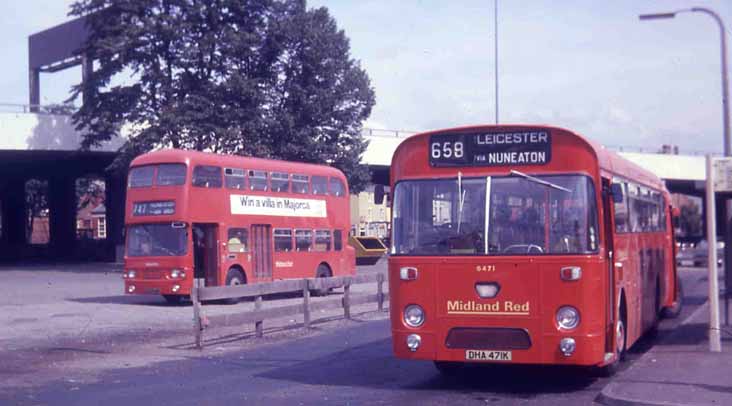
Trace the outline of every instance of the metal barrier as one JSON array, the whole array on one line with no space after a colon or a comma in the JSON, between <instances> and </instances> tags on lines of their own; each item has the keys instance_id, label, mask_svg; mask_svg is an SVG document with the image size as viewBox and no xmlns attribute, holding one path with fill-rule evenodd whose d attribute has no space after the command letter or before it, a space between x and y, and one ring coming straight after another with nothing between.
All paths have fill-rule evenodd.
<instances>
[{"instance_id":1,"label":"metal barrier","mask_svg":"<svg viewBox=\"0 0 732 406\"><path fill-rule=\"evenodd\" d=\"M309 328L312 322L311 317L313 311L331 309L342 307L345 319L351 319L351 306L369 303L377 303L379 312L383 310L384 302L388 300L384 294L383 285L385 281L385 273L374 273L366 275L307 279L284 280L247 285L206 287L200 287L201 280L197 279L191 292L191 299L193 303L193 315L195 342L197 348L203 348L203 332L211 323L223 318L229 319L232 315L224 315L205 317L201 302L228 299L255 298L255 310L242 313L236 315L236 321L243 324L255 323L255 337L262 337L264 329L263 323L267 319L273 319L303 314L303 328ZM291 305L262 310L263 296L267 295L302 292L303 296L303 304ZM309 292L344 287L344 295L341 299L311 303ZM376 282L376 294L369 294L351 295L351 289L352 285Z\"/></svg>"}]
</instances>

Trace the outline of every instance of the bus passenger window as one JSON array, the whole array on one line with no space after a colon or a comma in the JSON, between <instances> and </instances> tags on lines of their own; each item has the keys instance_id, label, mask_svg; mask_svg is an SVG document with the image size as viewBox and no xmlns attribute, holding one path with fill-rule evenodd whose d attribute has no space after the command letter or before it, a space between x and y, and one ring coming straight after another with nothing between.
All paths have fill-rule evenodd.
<instances>
[{"instance_id":1,"label":"bus passenger window","mask_svg":"<svg viewBox=\"0 0 732 406\"><path fill-rule=\"evenodd\" d=\"M341 251L342 249L342 231L340 230L334 230L333 233L334 250L337 251Z\"/></svg>"},{"instance_id":2,"label":"bus passenger window","mask_svg":"<svg viewBox=\"0 0 732 406\"><path fill-rule=\"evenodd\" d=\"M185 164L161 164L158 165L156 185L161 186L166 186L181 185L185 184L186 176L186 168Z\"/></svg>"},{"instance_id":3,"label":"bus passenger window","mask_svg":"<svg viewBox=\"0 0 732 406\"><path fill-rule=\"evenodd\" d=\"M287 252L292 251L293 246L292 237L292 229L274 229L274 248L276 252Z\"/></svg>"},{"instance_id":4,"label":"bus passenger window","mask_svg":"<svg viewBox=\"0 0 732 406\"><path fill-rule=\"evenodd\" d=\"M131 169L129 173L128 188L150 187L153 183L153 179L155 168L154 166L143 166L141 167L136 167Z\"/></svg>"},{"instance_id":5,"label":"bus passenger window","mask_svg":"<svg viewBox=\"0 0 732 406\"><path fill-rule=\"evenodd\" d=\"M297 174L292 174L292 192L300 194L307 194L309 191L309 176Z\"/></svg>"},{"instance_id":6,"label":"bus passenger window","mask_svg":"<svg viewBox=\"0 0 732 406\"><path fill-rule=\"evenodd\" d=\"M248 230L245 228L230 228L228 231L228 251L231 253L239 253L248 251Z\"/></svg>"},{"instance_id":7,"label":"bus passenger window","mask_svg":"<svg viewBox=\"0 0 732 406\"><path fill-rule=\"evenodd\" d=\"M194 169L192 182L193 186L211 188L218 188L222 187L221 168L216 166L196 166Z\"/></svg>"},{"instance_id":8,"label":"bus passenger window","mask_svg":"<svg viewBox=\"0 0 732 406\"><path fill-rule=\"evenodd\" d=\"M623 192L623 198L622 202L614 203L614 215L616 232L622 233L623 232L628 232L628 222L627 191L626 184L616 180L612 182L621 185Z\"/></svg>"},{"instance_id":9,"label":"bus passenger window","mask_svg":"<svg viewBox=\"0 0 732 406\"><path fill-rule=\"evenodd\" d=\"M249 170L249 180L250 190L259 191L264 191L268 190L267 183L267 175L265 171Z\"/></svg>"},{"instance_id":10,"label":"bus passenger window","mask_svg":"<svg viewBox=\"0 0 732 406\"><path fill-rule=\"evenodd\" d=\"M243 169L229 168L224 168L225 182L225 187L231 189L237 189L241 190L245 189L245 172Z\"/></svg>"},{"instance_id":11,"label":"bus passenger window","mask_svg":"<svg viewBox=\"0 0 732 406\"><path fill-rule=\"evenodd\" d=\"M315 230L315 243L313 247L313 251L318 251L322 252L330 250L331 236L329 230Z\"/></svg>"},{"instance_id":12,"label":"bus passenger window","mask_svg":"<svg viewBox=\"0 0 732 406\"><path fill-rule=\"evenodd\" d=\"M295 230L296 250L299 251L310 251L312 244L312 230Z\"/></svg>"},{"instance_id":13,"label":"bus passenger window","mask_svg":"<svg viewBox=\"0 0 732 406\"><path fill-rule=\"evenodd\" d=\"M328 181L328 177L318 176L312 176L312 193L316 195L323 195L327 194Z\"/></svg>"},{"instance_id":14,"label":"bus passenger window","mask_svg":"<svg viewBox=\"0 0 732 406\"><path fill-rule=\"evenodd\" d=\"M336 178L330 178L329 187L329 193L334 196L344 196L345 192L345 188L343 183L340 179Z\"/></svg>"},{"instance_id":15,"label":"bus passenger window","mask_svg":"<svg viewBox=\"0 0 732 406\"><path fill-rule=\"evenodd\" d=\"M273 172L270 174L272 191L277 192L289 192L289 173Z\"/></svg>"}]
</instances>

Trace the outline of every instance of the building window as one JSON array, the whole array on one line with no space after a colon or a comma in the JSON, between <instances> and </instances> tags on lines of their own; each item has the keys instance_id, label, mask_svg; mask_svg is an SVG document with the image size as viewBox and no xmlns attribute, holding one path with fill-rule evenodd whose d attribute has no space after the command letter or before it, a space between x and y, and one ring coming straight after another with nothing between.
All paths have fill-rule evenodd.
<instances>
[{"instance_id":1,"label":"building window","mask_svg":"<svg viewBox=\"0 0 732 406\"><path fill-rule=\"evenodd\" d=\"M97 219L97 233L98 238L103 239L107 237L106 224L106 218L102 217Z\"/></svg>"}]
</instances>

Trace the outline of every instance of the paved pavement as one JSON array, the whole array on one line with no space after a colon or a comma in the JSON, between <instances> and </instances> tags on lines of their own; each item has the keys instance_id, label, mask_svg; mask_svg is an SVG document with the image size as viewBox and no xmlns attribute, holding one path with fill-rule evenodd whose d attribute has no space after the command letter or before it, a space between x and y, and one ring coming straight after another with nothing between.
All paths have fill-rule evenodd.
<instances>
[{"instance_id":1,"label":"paved pavement","mask_svg":"<svg viewBox=\"0 0 732 406\"><path fill-rule=\"evenodd\" d=\"M606 386L597 400L606 405L732 405L732 325L724 326L724 309L721 310L722 326L722 352L710 352L708 339L709 315L709 304L705 303L686 319L671 333L662 338L647 352ZM724 306L724 300L720 299L720 306Z\"/></svg>"}]
</instances>

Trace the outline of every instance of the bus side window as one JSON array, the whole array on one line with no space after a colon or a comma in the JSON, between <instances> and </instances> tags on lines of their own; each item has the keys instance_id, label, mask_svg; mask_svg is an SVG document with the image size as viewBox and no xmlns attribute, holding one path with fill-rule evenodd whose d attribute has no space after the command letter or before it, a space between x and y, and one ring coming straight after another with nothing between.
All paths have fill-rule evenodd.
<instances>
[{"instance_id":1,"label":"bus side window","mask_svg":"<svg viewBox=\"0 0 732 406\"><path fill-rule=\"evenodd\" d=\"M340 179L336 178L330 178L329 185L329 193L334 196L344 196L345 194L345 188L343 183Z\"/></svg>"},{"instance_id":2,"label":"bus side window","mask_svg":"<svg viewBox=\"0 0 732 406\"><path fill-rule=\"evenodd\" d=\"M305 230L299 229L301 230L295 230L296 250L299 251L310 251L312 244L312 230Z\"/></svg>"},{"instance_id":3,"label":"bus side window","mask_svg":"<svg viewBox=\"0 0 732 406\"><path fill-rule=\"evenodd\" d=\"M222 172L220 167L214 166L205 166L199 165L194 168L192 183L196 187L219 188L222 186Z\"/></svg>"},{"instance_id":4,"label":"bus side window","mask_svg":"<svg viewBox=\"0 0 732 406\"><path fill-rule=\"evenodd\" d=\"M248 251L248 230L245 228L230 228L228 231L228 251L231 253L239 253Z\"/></svg>"},{"instance_id":5,"label":"bus side window","mask_svg":"<svg viewBox=\"0 0 732 406\"><path fill-rule=\"evenodd\" d=\"M277 192L289 192L290 186L289 177L289 173L275 172L270 172L270 178L272 191Z\"/></svg>"},{"instance_id":6,"label":"bus side window","mask_svg":"<svg viewBox=\"0 0 732 406\"><path fill-rule=\"evenodd\" d=\"M328 178L323 176L312 176L312 193L316 195L323 195L327 194L328 184Z\"/></svg>"},{"instance_id":7,"label":"bus side window","mask_svg":"<svg viewBox=\"0 0 732 406\"><path fill-rule=\"evenodd\" d=\"M293 246L292 237L292 229L274 229L274 250L277 252L287 252L292 251Z\"/></svg>"},{"instance_id":8,"label":"bus side window","mask_svg":"<svg viewBox=\"0 0 732 406\"><path fill-rule=\"evenodd\" d=\"M300 194L307 194L309 191L309 176L305 175L297 174L292 174L292 192Z\"/></svg>"},{"instance_id":9,"label":"bus side window","mask_svg":"<svg viewBox=\"0 0 732 406\"><path fill-rule=\"evenodd\" d=\"M268 190L267 183L267 173L263 171L251 170L249 172L249 180L250 190L259 191L264 191Z\"/></svg>"},{"instance_id":10,"label":"bus side window","mask_svg":"<svg viewBox=\"0 0 732 406\"><path fill-rule=\"evenodd\" d=\"M621 202L614 203L614 212L616 232L623 233L628 231L628 211L627 200L628 200L626 184L617 180L614 180L613 183L619 184L623 191L623 197Z\"/></svg>"},{"instance_id":11,"label":"bus side window","mask_svg":"<svg viewBox=\"0 0 732 406\"><path fill-rule=\"evenodd\" d=\"M342 230L334 230L333 233L333 240L334 250L337 251L341 251L342 249Z\"/></svg>"},{"instance_id":12,"label":"bus side window","mask_svg":"<svg viewBox=\"0 0 732 406\"><path fill-rule=\"evenodd\" d=\"M331 239L330 230L315 230L315 243L313 246L313 251L317 251L321 252L330 251Z\"/></svg>"},{"instance_id":13,"label":"bus side window","mask_svg":"<svg viewBox=\"0 0 732 406\"><path fill-rule=\"evenodd\" d=\"M237 189L241 190L245 189L246 177L245 170L236 168L225 168L224 171L225 183L225 187L231 189Z\"/></svg>"}]
</instances>

